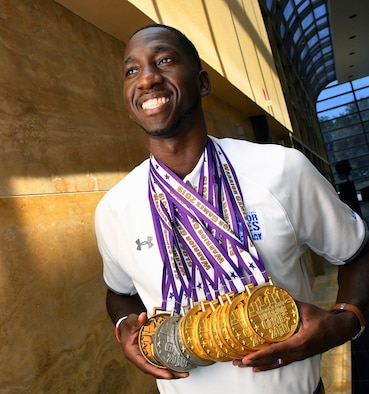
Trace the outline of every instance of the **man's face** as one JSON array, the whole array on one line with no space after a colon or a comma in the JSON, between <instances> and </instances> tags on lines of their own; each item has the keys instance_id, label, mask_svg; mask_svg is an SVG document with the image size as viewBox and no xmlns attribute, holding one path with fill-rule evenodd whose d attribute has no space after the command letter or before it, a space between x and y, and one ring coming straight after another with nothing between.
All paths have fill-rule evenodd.
<instances>
[{"instance_id":1,"label":"man's face","mask_svg":"<svg viewBox=\"0 0 369 394\"><path fill-rule=\"evenodd\" d=\"M126 47L123 66L124 90L124 99L131 118L151 136L166 138L172 137L193 124L198 113L201 109L201 99L199 73L195 63L181 47L175 34L164 28L147 28L140 31L133 36Z\"/></svg>"}]
</instances>

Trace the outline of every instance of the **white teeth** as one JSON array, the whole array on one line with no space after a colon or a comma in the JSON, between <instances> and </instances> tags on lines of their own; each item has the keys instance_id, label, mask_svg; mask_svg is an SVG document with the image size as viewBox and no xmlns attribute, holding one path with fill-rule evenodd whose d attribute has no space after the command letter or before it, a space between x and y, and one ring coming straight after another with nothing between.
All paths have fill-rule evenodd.
<instances>
[{"instance_id":1,"label":"white teeth","mask_svg":"<svg viewBox=\"0 0 369 394\"><path fill-rule=\"evenodd\" d=\"M163 97L158 97L160 98L156 98L150 99L146 101L142 104L142 108L145 109L154 109L168 102L169 100L169 98Z\"/></svg>"}]
</instances>

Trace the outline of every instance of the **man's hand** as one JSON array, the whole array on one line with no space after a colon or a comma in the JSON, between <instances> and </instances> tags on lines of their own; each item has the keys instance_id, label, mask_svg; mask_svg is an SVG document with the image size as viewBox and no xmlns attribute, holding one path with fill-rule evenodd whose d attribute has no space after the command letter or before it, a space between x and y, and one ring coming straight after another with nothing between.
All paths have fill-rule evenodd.
<instances>
[{"instance_id":1,"label":"man's hand","mask_svg":"<svg viewBox=\"0 0 369 394\"><path fill-rule=\"evenodd\" d=\"M143 312L138 315L136 314L130 314L120 325L120 337L122 350L126 358L145 373L149 374L159 379L171 379L184 378L188 376L188 373L181 373L166 369L156 367L148 362L146 360L141 353L138 344L138 337L140 329L146 322L148 320L146 312Z\"/></svg>"},{"instance_id":2,"label":"man's hand","mask_svg":"<svg viewBox=\"0 0 369 394\"><path fill-rule=\"evenodd\" d=\"M282 367L289 364L324 352L332 348L342 344L351 339L357 327L357 317L351 312L347 312L336 314L330 313L311 304L299 302L297 302L300 315L300 322L298 330L294 335L287 340L282 342L272 344L264 349L248 354L240 360L234 360L233 364L240 367L252 367L254 372L264 371Z\"/></svg>"}]
</instances>

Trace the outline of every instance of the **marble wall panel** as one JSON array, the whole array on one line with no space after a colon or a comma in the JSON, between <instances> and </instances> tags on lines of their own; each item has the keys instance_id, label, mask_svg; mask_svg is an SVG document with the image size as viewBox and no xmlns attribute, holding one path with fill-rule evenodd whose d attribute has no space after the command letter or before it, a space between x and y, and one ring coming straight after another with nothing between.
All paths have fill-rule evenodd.
<instances>
[{"instance_id":1,"label":"marble wall panel","mask_svg":"<svg viewBox=\"0 0 369 394\"><path fill-rule=\"evenodd\" d=\"M114 327L106 314L104 297L106 289L101 277L102 264L98 254L93 227L94 208L104 193L77 193L0 199L1 220L0 225L0 366L0 393L14 393L156 393L154 380L141 373L124 359L114 336Z\"/></svg>"},{"instance_id":2,"label":"marble wall panel","mask_svg":"<svg viewBox=\"0 0 369 394\"><path fill-rule=\"evenodd\" d=\"M140 159L148 155L141 140L137 138L138 130L130 121L125 111L122 96L121 61L124 44L97 29L51 0L19 0L9 1L1 0L0 27L0 62L2 71L0 101L0 141L2 148L0 152L0 195L8 195L95 190L110 187ZM111 182L107 182L107 174L112 177Z\"/></svg>"}]
</instances>

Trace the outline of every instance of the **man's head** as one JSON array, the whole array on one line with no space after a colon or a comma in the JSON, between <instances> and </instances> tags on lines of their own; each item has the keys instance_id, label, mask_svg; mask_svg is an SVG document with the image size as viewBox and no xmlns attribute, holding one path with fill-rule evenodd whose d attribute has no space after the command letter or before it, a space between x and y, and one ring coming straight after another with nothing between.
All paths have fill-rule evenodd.
<instances>
[{"instance_id":1,"label":"man's head","mask_svg":"<svg viewBox=\"0 0 369 394\"><path fill-rule=\"evenodd\" d=\"M190 130L203 118L201 103L201 98L210 93L210 82L207 73L201 69L201 63L196 49L190 41L180 32L172 27L161 25L150 25L136 31L129 40L125 51L123 66L124 90L124 98L131 118L150 136L164 138L169 138L182 132Z\"/></svg>"},{"instance_id":2,"label":"man's head","mask_svg":"<svg viewBox=\"0 0 369 394\"><path fill-rule=\"evenodd\" d=\"M153 25L148 25L141 28L135 31L131 36L129 40L136 34L139 32L149 28L163 28L174 33L177 37L181 47L188 54L190 58L192 58L194 62L197 65L199 73L201 71L202 67L201 61L197 50L193 43L182 32L175 28L167 25L159 24L151 24Z\"/></svg>"}]
</instances>

